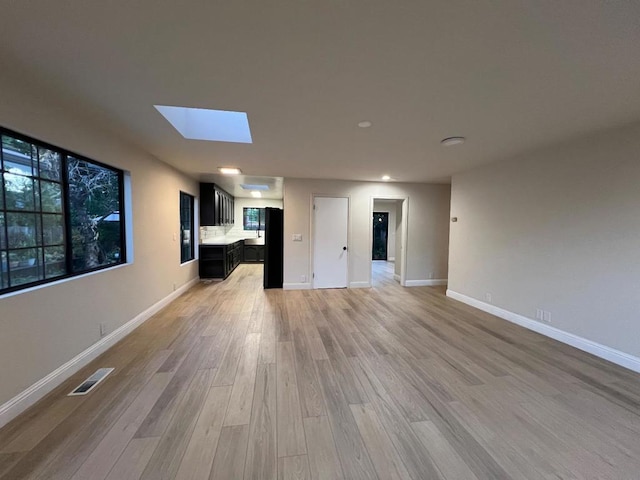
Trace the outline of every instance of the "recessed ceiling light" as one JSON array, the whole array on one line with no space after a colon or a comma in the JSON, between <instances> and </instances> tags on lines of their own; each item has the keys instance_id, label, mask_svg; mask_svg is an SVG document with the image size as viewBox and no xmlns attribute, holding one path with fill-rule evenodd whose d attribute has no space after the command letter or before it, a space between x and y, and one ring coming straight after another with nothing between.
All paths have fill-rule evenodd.
<instances>
[{"instance_id":1,"label":"recessed ceiling light","mask_svg":"<svg viewBox=\"0 0 640 480\"><path fill-rule=\"evenodd\" d=\"M252 197L255 198L261 198L262 196L261 192L259 191L252 191L251 194Z\"/></svg>"},{"instance_id":2,"label":"recessed ceiling light","mask_svg":"<svg viewBox=\"0 0 640 480\"><path fill-rule=\"evenodd\" d=\"M383 181L387 181L391 180L391 177L389 175L384 175L383 177L382 175L382 179Z\"/></svg>"},{"instance_id":3,"label":"recessed ceiling light","mask_svg":"<svg viewBox=\"0 0 640 480\"><path fill-rule=\"evenodd\" d=\"M358 127L363 128L368 128L372 126L372 122L370 121L362 121L358 123Z\"/></svg>"},{"instance_id":4,"label":"recessed ceiling light","mask_svg":"<svg viewBox=\"0 0 640 480\"><path fill-rule=\"evenodd\" d=\"M241 188L245 190L260 190L265 191L270 189L269 185L261 184L240 184Z\"/></svg>"},{"instance_id":5,"label":"recessed ceiling light","mask_svg":"<svg viewBox=\"0 0 640 480\"><path fill-rule=\"evenodd\" d=\"M441 145L446 146L452 146L461 144L465 142L465 137L457 136L453 136L455 137L449 137L442 140L440 141Z\"/></svg>"},{"instance_id":6,"label":"recessed ceiling light","mask_svg":"<svg viewBox=\"0 0 640 480\"><path fill-rule=\"evenodd\" d=\"M246 112L241 112L159 105L153 105L165 118L183 137L188 139L240 143L252 143L252 139L248 119Z\"/></svg>"},{"instance_id":7,"label":"recessed ceiling light","mask_svg":"<svg viewBox=\"0 0 640 480\"><path fill-rule=\"evenodd\" d=\"M233 167L219 167L218 169L220 173L224 174L225 175L237 175L241 173L240 169Z\"/></svg>"}]
</instances>

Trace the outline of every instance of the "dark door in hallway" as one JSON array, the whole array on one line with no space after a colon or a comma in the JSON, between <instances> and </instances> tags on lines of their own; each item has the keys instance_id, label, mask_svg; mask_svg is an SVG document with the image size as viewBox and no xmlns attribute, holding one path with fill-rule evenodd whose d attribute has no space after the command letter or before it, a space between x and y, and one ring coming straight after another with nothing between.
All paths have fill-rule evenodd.
<instances>
[{"instance_id":1,"label":"dark door in hallway","mask_svg":"<svg viewBox=\"0 0 640 480\"><path fill-rule=\"evenodd\" d=\"M373 212L373 236L372 259L375 260L387 260L388 225L388 212Z\"/></svg>"}]
</instances>

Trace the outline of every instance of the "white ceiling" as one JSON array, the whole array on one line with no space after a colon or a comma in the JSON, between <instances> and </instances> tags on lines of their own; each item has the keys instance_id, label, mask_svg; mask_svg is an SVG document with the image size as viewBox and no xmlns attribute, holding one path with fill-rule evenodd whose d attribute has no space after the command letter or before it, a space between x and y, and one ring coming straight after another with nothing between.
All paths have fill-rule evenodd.
<instances>
[{"instance_id":1,"label":"white ceiling","mask_svg":"<svg viewBox=\"0 0 640 480\"><path fill-rule=\"evenodd\" d=\"M196 176L213 173L221 165L239 166L248 175L378 180L385 173L400 181L447 181L452 173L599 129L640 120L640 2L591 0L403 0L194 1L147 0L69 1L33 0L2 3L0 43L1 76L10 70L64 100L72 108L88 112L162 160ZM238 144L185 140L152 106L172 105L248 112L254 144ZM462 146L447 148L438 145L441 138L463 134L469 140ZM368 130L356 127L364 119L374 123Z\"/></svg>"}]
</instances>

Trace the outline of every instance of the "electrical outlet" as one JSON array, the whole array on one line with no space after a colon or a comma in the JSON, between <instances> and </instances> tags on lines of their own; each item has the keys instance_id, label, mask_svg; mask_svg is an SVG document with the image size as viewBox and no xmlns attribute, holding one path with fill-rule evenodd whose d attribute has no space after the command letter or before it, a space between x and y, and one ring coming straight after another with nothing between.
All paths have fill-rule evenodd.
<instances>
[{"instance_id":1,"label":"electrical outlet","mask_svg":"<svg viewBox=\"0 0 640 480\"><path fill-rule=\"evenodd\" d=\"M548 311L544 311L543 314L543 321L547 323L551 323L551 312Z\"/></svg>"},{"instance_id":2,"label":"electrical outlet","mask_svg":"<svg viewBox=\"0 0 640 480\"><path fill-rule=\"evenodd\" d=\"M307 280L306 275L301 275L301 281L302 283L306 283Z\"/></svg>"},{"instance_id":3,"label":"electrical outlet","mask_svg":"<svg viewBox=\"0 0 640 480\"><path fill-rule=\"evenodd\" d=\"M434 274L435 273L431 272L429 274L429 279L433 279L434 278Z\"/></svg>"},{"instance_id":4,"label":"electrical outlet","mask_svg":"<svg viewBox=\"0 0 640 480\"><path fill-rule=\"evenodd\" d=\"M536 309L536 319L542 321L543 319L543 310L541 309Z\"/></svg>"},{"instance_id":5,"label":"electrical outlet","mask_svg":"<svg viewBox=\"0 0 640 480\"><path fill-rule=\"evenodd\" d=\"M100 334L101 337L105 336L107 332L107 325L105 322L101 322L99 326Z\"/></svg>"},{"instance_id":6,"label":"electrical outlet","mask_svg":"<svg viewBox=\"0 0 640 480\"><path fill-rule=\"evenodd\" d=\"M486 302L492 302L492 297L491 293L485 293L485 298Z\"/></svg>"}]
</instances>

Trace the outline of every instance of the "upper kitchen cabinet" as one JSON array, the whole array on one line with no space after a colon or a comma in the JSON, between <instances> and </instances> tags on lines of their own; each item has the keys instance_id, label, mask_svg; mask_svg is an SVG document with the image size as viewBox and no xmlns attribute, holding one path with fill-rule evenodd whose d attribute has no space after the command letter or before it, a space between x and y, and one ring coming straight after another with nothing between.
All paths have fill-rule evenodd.
<instances>
[{"instance_id":1,"label":"upper kitchen cabinet","mask_svg":"<svg viewBox=\"0 0 640 480\"><path fill-rule=\"evenodd\" d=\"M234 224L234 197L218 186L212 183L200 183L200 226L221 226Z\"/></svg>"}]
</instances>

